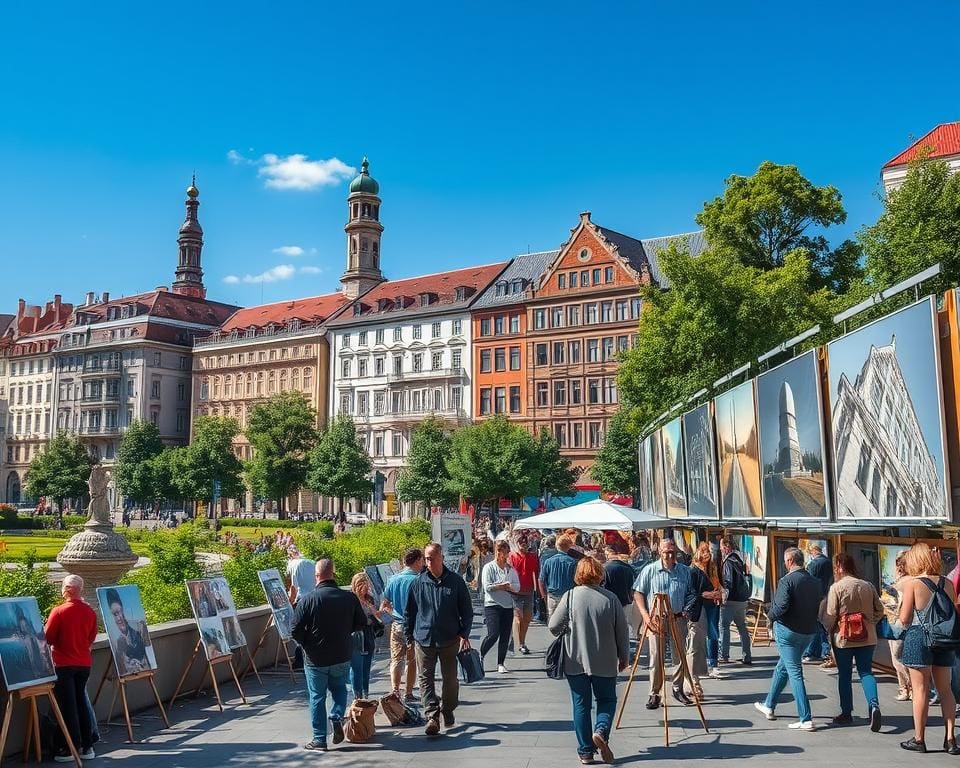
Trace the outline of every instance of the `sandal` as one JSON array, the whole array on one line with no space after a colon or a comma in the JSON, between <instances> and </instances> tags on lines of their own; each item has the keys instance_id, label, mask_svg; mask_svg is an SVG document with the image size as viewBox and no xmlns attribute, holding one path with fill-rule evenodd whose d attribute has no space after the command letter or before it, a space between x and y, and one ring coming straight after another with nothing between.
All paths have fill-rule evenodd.
<instances>
[{"instance_id":1,"label":"sandal","mask_svg":"<svg viewBox=\"0 0 960 768\"><path fill-rule=\"evenodd\" d=\"M693 683L692 690L693 696L698 702L702 702L704 698L704 693L701 685L699 681Z\"/></svg>"},{"instance_id":2,"label":"sandal","mask_svg":"<svg viewBox=\"0 0 960 768\"><path fill-rule=\"evenodd\" d=\"M896 701L911 701L911 694L909 690L910 689L900 688L895 698Z\"/></svg>"}]
</instances>

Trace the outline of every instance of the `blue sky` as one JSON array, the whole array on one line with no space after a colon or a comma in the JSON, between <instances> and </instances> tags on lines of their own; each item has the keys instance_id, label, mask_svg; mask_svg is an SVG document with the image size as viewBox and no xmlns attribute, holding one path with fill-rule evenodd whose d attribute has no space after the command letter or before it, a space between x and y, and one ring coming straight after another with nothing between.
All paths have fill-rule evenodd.
<instances>
[{"instance_id":1,"label":"blue sky","mask_svg":"<svg viewBox=\"0 0 960 768\"><path fill-rule=\"evenodd\" d=\"M798 165L815 183L833 183L842 191L850 219L838 238L875 219L880 165L936 123L960 117L955 31L960 23L960 5L945 2L906 12L902 3L567 3L545 3L252 3L128 4L10 3L0 28L0 229L3 251L0 311L14 308L18 296L39 303L58 291L75 301L87 290L126 294L171 282L185 186L196 169L206 238L204 265L210 297L247 304L331 291L344 265L345 184L335 165L290 161L293 155L355 167L366 153L383 195L383 263L390 277L400 277L499 260L522 251L557 247L585 208L603 225L642 237L690 230L703 201L720 193L725 176L750 173L765 159Z\"/></svg>"}]
</instances>

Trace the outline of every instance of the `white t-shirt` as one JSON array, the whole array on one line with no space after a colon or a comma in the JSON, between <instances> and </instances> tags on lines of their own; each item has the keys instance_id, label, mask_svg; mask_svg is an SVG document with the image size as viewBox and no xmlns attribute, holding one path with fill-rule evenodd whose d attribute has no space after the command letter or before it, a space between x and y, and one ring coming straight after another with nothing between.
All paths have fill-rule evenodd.
<instances>
[{"instance_id":1,"label":"white t-shirt","mask_svg":"<svg viewBox=\"0 0 960 768\"><path fill-rule=\"evenodd\" d=\"M514 608L514 600L510 590L490 590L490 586L505 582L510 582L510 589L515 592L520 590L519 576L517 572L508 562L502 569L497 563L495 559L483 566L481 578L485 606L491 606L495 605L505 608Z\"/></svg>"},{"instance_id":2,"label":"white t-shirt","mask_svg":"<svg viewBox=\"0 0 960 768\"><path fill-rule=\"evenodd\" d=\"M297 598L310 592L315 588L316 584L315 570L316 564L314 560L301 557L289 561L286 569L286 573L291 582L297 588Z\"/></svg>"}]
</instances>

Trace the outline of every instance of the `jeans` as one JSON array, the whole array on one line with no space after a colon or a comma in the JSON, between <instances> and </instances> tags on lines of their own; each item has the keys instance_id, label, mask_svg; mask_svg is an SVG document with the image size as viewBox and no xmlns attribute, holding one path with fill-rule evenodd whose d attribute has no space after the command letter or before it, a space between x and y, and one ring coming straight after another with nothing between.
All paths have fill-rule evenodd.
<instances>
[{"instance_id":1,"label":"jeans","mask_svg":"<svg viewBox=\"0 0 960 768\"><path fill-rule=\"evenodd\" d=\"M329 690L333 700L330 716L330 721L342 721L347 704L347 683L351 665L349 661L334 665L322 667L305 664L304 670L308 693L312 729L314 741L326 743L327 725L326 697Z\"/></svg>"},{"instance_id":2,"label":"jeans","mask_svg":"<svg viewBox=\"0 0 960 768\"><path fill-rule=\"evenodd\" d=\"M350 666L351 668L351 683L354 698L366 698L369 693L369 688L373 653L363 654L358 652L354 652L351 658Z\"/></svg>"},{"instance_id":3,"label":"jeans","mask_svg":"<svg viewBox=\"0 0 960 768\"><path fill-rule=\"evenodd\" d=\"M853 711L852 672L853 663L855 662L868 707L868 713L879 706L877 682L872 670L872 662L876 645L871 645L855 648L834 648L834 656L837 664L839 697L841 714L850 715Z\"/></svg>"},{"instance_id":4,"label":"jeans","mask_svg":"<svg viewBox=\"0 0 960 768\"><path fill-rule=\"evenodd\" d=\"M801 722L812 721L812 714L803 677L802 655L814 635L796 633L779 623L775 623L773 634L778 647L779 659L774 671L769 692L764 704L771 709L775 709L778 698L785 688L788 681L790 682Z\"/></svg>"},{"instance_id":5,"label":"jeans","mask_svg":"<svg viewBox=\"0 0 960 768\"><path fill-rule=\"evenodd\" d=\"M60 708L71 739L78 751L84 752L91 748L93 743L93 728L91 723L90 712L87 704L86 685L90 672L90 667L69 666L56 668L57 679L54 689L55 697ZM66 742L62 741L62 748L66 749Z\"/></svg>"},{"instance_id":6,"label":"jeans","mask_svg":"<svg viewBox=\"0 0 960 768\"><path fill-rule=\"evenodd\" d=\"M814 659L824 659L828 657L830 652L831 646L826 631L822 625L817 623L817 632L806 649L804 655Z\"/></svg>"},{"instance_id":7,"label":"jeans","mask_svg":"<svg viewBox=\"0 0 960 768\"><path fill-rule=\"evenodd\" d=\"M459 686L457 653L459 649L459 639L444 646L424 646L416 643L415 651L420 672L419 677L421 700L424 717L429 720L438 718L441 711L446 715L451 716L459 703ZM437 696L435 679L438 662L442 679L442 690L441 697Z\"/></svg>"},{"instance_id":8,"label":"jeans","mask_svg":"<svg viewBox=\"0 0 960 768\"><path fill-rule=\"evenodd\" d=\"M592 739L593 732L601 732L607 739L610 733L612 720L617 705L616 688L617 678L596 676L584 674L572 675L567 674L566 678L570 689L573 709L573 724L578 743L578 754L592 756L595 751ZM595 726L591 723L592 705L592 697L596 698L597 716Z\"/></svg>"},{"instance_id":9,"label":"jeans","mask_svg":"<svg viewBox=\"0 0 960 768\"><path fill-rule=\"evenodd\" d=\"M497 605L484 606L484 620L486 628L486 635L481 643L480 654L483 659L494 644L498 644L497 655L498 666L504 664L511 635L511 631L513 624L513 609Z\"/></svg>"},{"instance_id":10,"label":"jeans","mask_svg":"<svg viewBox=\"0 0 960 768\"><path fill-rule=\"evenodd\" d=\"M719 647L719 630L720 606L712 601L704 601L702 610L706 615L705 619L707 632L706 655L708 668L712 668L716 667L718 663Z\"/></svg>"},{"instance_id":11,"label":"jeans","mask_svg":"<svg viewBox=\"0 0 960 768\"><path fill-rule=\"evenodd\" d=\"M750 637L746 623L746 614L747 602L743 601L732 602L728 601L720 607L720 617L721 639L720 657L725 660L729 660L730 640L730 623L733 622L736 626L740 637L741 645L745 659L751 659L751 652Z\"/></svg>"}]
</instances>

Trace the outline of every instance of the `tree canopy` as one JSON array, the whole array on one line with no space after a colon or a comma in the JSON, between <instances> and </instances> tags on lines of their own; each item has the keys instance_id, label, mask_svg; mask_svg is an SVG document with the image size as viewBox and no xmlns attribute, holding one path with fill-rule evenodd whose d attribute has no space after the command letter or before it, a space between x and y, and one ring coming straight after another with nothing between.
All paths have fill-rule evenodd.
<instances>
[{"instance_id":1,"label":"tree canopy","mask_svg":"<svg viewBox=\"0 0 960 768\"><path fill-rule=\"evenodd\" d=\"M401 472L396 483L397 498L404 502L422 502L428 509L436 505L449 506L457 501L457 493L451 488L450 477L445 464L451 452L451 440L440 421L431 417L416 427L412 434L407 459L407 465Z\"/></svg>"},{"instance_id":2,"label":"tree canopy","mask_svg":"<svg viewBox=\"0 0 960 768\"><path fill-rule=\"evenodd\" d=\"M225 498L240 498L245 491L242 475L243 467L233 450L233 440L241 432L235 419L227 417L201 416L195 421L193 438L189 446L178 450L183 451L175 465L179 470L173 479L181 498L192 500L208 499L212 498L214 482L220 482L221 496Z\"/></svg>"},{"instance_id":3,"label":"tree canopy","mask_svg":"<svg viewBox=\"0 0 960 768\"><path fill-rule=\"evenodd\" d=\"M574 486L580 473L572 467L569 459L561 455L558 442L548 429L543 428L532 442L531 469L533 486L546 503L550 496L572 496L575 492Z\"/></svg>"},{"instance_id":4,"label":"tree canopy","mask_svg":"<svg viewBox=\"0 0 960 768\"><path fill-rule=\"evenodd\" d=\"M89 454L86 448L78 439L61 433L54 437L43 450L33 458L27 473L25 487L27 494L35 498L48 497L56 502L57 514L62 516L64 500L70 498L80 498L88 492L88 481L91 469L96 462Z\"/></svg>"},{"instance_id":5,"label":"tree canopy","mask_svg":"<svg viewBox=\"0 0 960 768\"><path fill-rule=\"evenodd\" d=\"M622 406L608 423L604 442L591 469L591 476L601 487L604 491L625 495L635 495L640 486L637 446L637 439L631 434L630 423L631 408Z\"/></svg>"},{"instance_id":6,"label":"tree canopy","mask_svg":"<svg viewBox=\"0 0 960 768\"><path fill-rule=\"evenodd\" d=\"M148 421L136 420L130 424L122 436L113 473L117 488L124 496L138 504L152 503L157 497L154 468L152 462L164 449L158 425Z\"/></svg>"},{"instance_id":7,"label":"tree canopy","mask_svg":"<svg viewBox=\"0 0 960 768\"><path fill-rule=\"evenodd\" d=\"M452 434L450 454L445 463L450 477L451 488L457 493L475 502L489 501L495 504L502 498L517 499L528 493L537 492L536 475L533 468L534 452L534 440L522 426L510 422L502 414L475 424L462 427Z\"/></svg>"},{"instance_id":8,"label":"tree canopy","mask_svg":"<svg viewBox=\"0 0 960 768\"><path fill-rule=\"evenodd\" d=\"M309 467L306 485L319 494L340 499L340 518L342 523L345 515L344 500L348 498L367 499L372 491L372 462L358 439L354 422L348 415L340 414L321 435L318 441L309 454Z\"/></svg>"}]
</instances>

